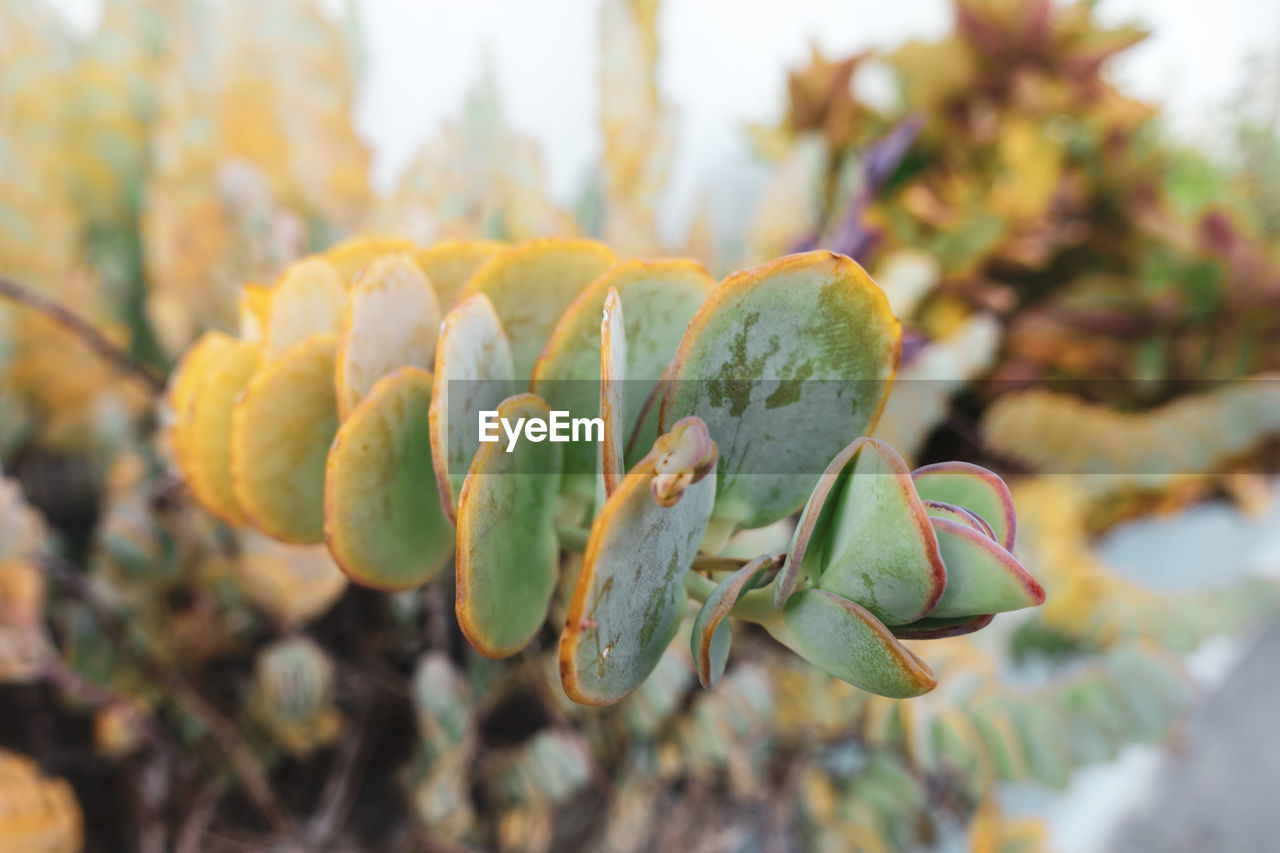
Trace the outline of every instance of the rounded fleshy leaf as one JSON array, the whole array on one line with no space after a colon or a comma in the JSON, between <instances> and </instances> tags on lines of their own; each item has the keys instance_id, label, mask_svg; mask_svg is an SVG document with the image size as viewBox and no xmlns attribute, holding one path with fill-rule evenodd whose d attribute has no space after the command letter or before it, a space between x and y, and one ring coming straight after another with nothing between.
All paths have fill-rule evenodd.
<instances>
[{"instance_id":1,"label":"rounded fleshy leaf","mask_svg":"<svg viewBox=\"0 0 1280 853\"><path fill-rule=\"evenodd\" d=\"M892 633L900 639L921 640L949 638L973 633L987 626L994 619L994 613L969 617L938 618L927 617L910 624L891 628Z\"/></svg>"},{"instance_id":2,"label":"rounded fleshy leaf","mask_svg":"<svg viewBox=\"0 0 1280 853\"><path fill-rule=\"evenodd\" d=\"M338 343L338 335L315 335L266 365L249 381L233 411L231 425L231 471L234 493L247 519L263 532L282 541L297 544L313 544L323 540L324 479L327 454L338 425L333 381L334 359Z\"/></svg>"},{"instance_id":3,"label":"rounded fleshy leaf","mask_svg":"<svg viewBox=\"0 0 1280 853\"><path fill-rule=\"evenodd\" d=\"M785 561L775 588L775 598L778 608L783 607L802 579L820 574L821 569L821 545L824 537L818 533L828 531L838 503L837 498L847 481L850 461L861 447L864 439L858 437L832 459L814 487L800 515L792 536Z\"/></svg>"},{"instance_id":4,"label":"rounded fleshy leaf","mask_svg":"<svg viewBox=\"0 0 1280 853\"><path fill-rule=\"evenodd\" d=\"M510 346L502 324L487 297L480 294L466 299L446 315L441 327L436 350L434 380L429 418L432 456L440 499L447 516L454 520L459 497L470 463L479 445L478 412L497 410L498 404L514 392L515 386Z\"/></svg>"},{"instance_id":5,"label":"rounded fleshy leaf","mask_svg":"<svg viewBox=\"0 0 1280 853\"><path fill-rule=\"evenodd\" d=\"M599 412L604 425L600 468L606 497L615 491L625 474L625 463L623 457L627 419L625 392L628 347L623 319L622 305L617 290L610 288L604 303L601 320L600 393Z\"/></svg>"},{"instance_id":6,"label":"rounded fleshy leaf","mask_svg":"<svg viewBox=\"0 0 1280 853\"><path fill-rule=\"evenodd\" d=\"M340 331L347 298L346 288L338 271L322 257L311 257L295 263L286 269L272 290L263 337L265 358L269 362L281 357L286 351L316 334L336 333Z\"/></svg>"},{"instance_id":7,"label":"rounded fleshy leaf","mask_svg":"<svg viewBox=\"0 0 1280 853\"><path fill-rule=\"evenodd\" d=\"M731 641L731 629L727 617L744 594L756 588L767 573L778 566L780 557L763 555L745 564L738 570L720 581L704 602L694 621L691 637L691 647L700 682L704 688L710 689L719 681L727 663Z\"/></svg>"},{"instance_id":8,"label":"rounded fleshy leaf","mask_svg":"<svg viewBox=\"0 0 1280 853\"><path fill-rule=\"evenodd\" d=\"M543 623L557 583L559 547L554 518L562 449L560 443L520 440L511 448L504 432L499 442L482 444L472 460L458 506L456 568L456 612L460 627L473 646L488 658L509 657L525 646ZM548 419L550 410L542 399L526 392L506 399L496 408L500 417L514 423L520 418Z\"/></svg>"},{"instance_id":9,"label":"rounded fleshy leaf","mask_svg":"<svg viewBox=\"0 0 1280 853\"><path fill-rule=\"evenodd\" d=\"M261 341L269 319L272 294L272 290L269 286L253 283L246 283L241 289L238 300L239 336L242 341Z\"/></svg>"},{"instance_id":10,"label":"rounded fleshy leaf","mask_svg":"<svg viewBox=\"0 0 1280 853\"><path fill-rule=\"evenodd\" d=\"M432 578L453 554L454 532L434 489L428 418L433 379L429 373L416 367L403 367L377 381L340 427L329 451L325 477L325 540L336 562L353 581L368 587L399 590L417 586Z\"/></svg>"},{"instance_id":11,"label":"rounded fleshy leaf","mask_svg":"<svg viewBox=\"0 0 1280 853\"><path fill-rule=\"evenodd\" d=\"M1073 763L1070 754L1070 740L1061 736L1066 727L1064 722L1051 706L1044 706L1034 703L1020 702L1009 704L1007 710L1026 758L1027 769L1033 778L1052 788L1063 789L1068 784Z\"/></svg>"},{"instance_id":12,"label":"rounded fleshy leaf","mask_svg":"<svg viewBox=\"0 0 1280 853\"><path fill-rule=\"evenodd\" d=\"M338 273L345 288L354 284L363 270L374 260L393 253L415 253L419 247L411 241L398 238L358 236L334 245L324 252L322 256Z\"/></svg>"},{"instance_id":13,"label":"rounded fleshy leaf","mask_svg":"<svg viewBox=\"0 0 1280 853\"><path fill-rule=\"evenodd\" d=\"M192 455L186 450L190 443L190 406L209 371L234 344L234 339L222 332L210 331L203 334L189 349L171 375L167 397L172 414L172 421L169 433L175 464L184 477L190 478Z\"/></svg>"},{"instance_id":14,"label":"rounded fleshy leaf","mask_svg":"<svg viewBox=\"0 0 1280 853\"><path fill-rule=\"evenodd\" d=\"M238 558L235 562L235 576L247 601L270 616L281 629L293 629L319 618L334 605L348 587L348 578L336 564L328 550L322 545L299 546L282 543L261 534L251 528L241 528L237 535Z\"/></svg>"},{"instance_id":15,"label":"rounded fleshy leaf","mask_svg":"<svg viewBox=\"0 0 1280 853\"><path fill-rule=\"evenodd\" d=\"M720 486L715 515L745 527L765 526L801 508L827 462L854 438L870 431L884 404L900 358L900 326L882 292L856 263L844 256L821 251L789 256L730 276L720 284L690 322L675 357L659 420L664 426L684 416L697 415L707 422L712 437L721 445Z\"/></svg>"},{"instance_id":16,"label":"rounded fleshy leaf","mask_svg":"<svg viewBox=\"0 0 1280 853\"><path fill-rule=\"evenodd\" d=\"M624 450L624 457L628 462L642 458L645 448L650 447L660 432L659 425L661 413L661 402L668 384L668 373L665 371L640 404Z\"/></svg>"},{"instance_id":17,"label":"rounded fleshy leaf","mask_svg":"<svg viewBox=\"0 0 1280 853\"><path fill-rule=\"evenodd\" d=\"M1013 781L1024 777L1026 772L1026 755L1020 738L1011 720L1000 708L989 706L969 709L968 713L990 766L1001 779Z\"/></svg>"},{"instance_id":18,"label":"rounded fleshy leaf","mask_svg":"<svg viewBox=\"0 0 1280 853\"><path fill-rule=\"evenodd\" d=\"M688 418L659 439L650 453L629 472L594 521L560 641L559 658L562 683L568 697L579 703L599 705L618 701L641 684L657 665L677 630L687 600L683 584L709 520L715 496L714 464L704 465L706 458L694 459L686 471L660 473L662 461L686 457L685 446L703 448L708 441L704 424ZM675 498L665 507L654 498L655 486L665 500ZM704 468L701 479L682 477Z\"/></svg>"},{"instance_id":19,"label":"rounded fleshy leaf","mask_svg":"<svg viewBox=\"0 0 1280 853\"><path fill-rule=\"evenodd\" d=\"M501 251L507 248L507 244L495 241L476 240L472 241L444 241L413 253L414 260L429 279L437 295L441 308L449 308L455 304L468 281L477 270Z\"/></svg>"},{"instance_id":20,"label":"rounded fleshy leaf","mask_svg":"<svg viewBox=\"0 0 1280 853\"><path fill-rule=\"evenodd\" d=\"M339 415L342 420L368 392L375 382L398 367L409 366L431 370L440 320L440 313L436 295L427 279L407 254L395 254L376 259L369 264L350 294L343 320L342 337L336 360L335 378Z\"/></svg>"},{"instance_id":21,"label":"rounded fleshy leaf","mask_svg":"<svg viewBox=\"0 0 1280 853\"><path fill-rule=\"evenodd\" d=\"M1016 517L1012 495L1002 479L986 468L962 461L949 461L924 466L911 473L921 499L951 504L966 509L980 517L994 532L996 540L1007 550L1013 550L1016 534Z\"/></svg>"},{"instance_id":22,"label":"rounded fleshy leaf","mask_svg":"<svg viewBox=\"0 0 1280 853\"><path fill-rule=\"evenodd\" d=\"M924 504L930 517L948 518L976 530L994 541L998 541L994 532L984 519L971 511L955 505L939 501L925 500Z\"/></svg>"},{"instance_id":23,"label":"rounded fleshy leaf","mask_svg":"<svg viewBox=\"0 0 1280 853\"><path fill-rule=\"evenodd\" d=\"M948 581L946 571L926 509L916 494L905 461L886 443L863 437L855 440L831 462L806 506L792 542L782 580L790 586L777 592L779 604L786 602L799 575L808 574L813 585L859 604L888 625L906 625L928 614L938 602Z\"/></svg>"},{"instance_id":24,"label":"rounded fleshy leaf","mask_svg":"<svg viewBox=\"0 0 1280 853\"><path fill-rule=\"evenodd\" d=\"M866 691L894 698L905 698L924 694L936 687L936 680L927 665L904 645L877 619L857 604L821 589L803 589L791 596L782 612L787 631L786 643L798 654L827 673Z\"/></svg>"},{"instance_id":25,"label":"rounded fleshy leaf","mask_svg":"<svg viewBox=\"0 0 1280 853\"><path fill-rule=\"evenodd\" d=\"M658 436L659 398L646 405L675 353L686 326L715 283L700 265L687 260L647 262L631 261L612 266L582 291L562 314L534 367L530 388L545 397L553 407L583 417L596 417L599 400L595 386L600 374L601 314L608 291L616 290L625 309L623 325L627 346L624 398L627 436L625 460L632 465L644 456ZM565 487L587 493L596 473L597 444L565 446ZM636 429L643 413L649 413L641 429Z\"/></svg>"},{"instance_id":26,"label":"rounded fleshy leaf","mask_svg":"<svg viewBox=\"0 0 1280 853\"><path fill-rule=\"evenodd\" d=\"M214 515L230 524L243 524L245 519L234 493L231 476L230 432L233 409L240 393L260 367L262 359L261 348L257 343L234 341L207 371L204 381L190 403L188 435L189 466L187 474L189 487L203 506Z\"/></svg>"},{"instance_id":27,"label":"rounded fleshy leaf","mask_svg":"<svg viewBox=\"0 0 1280 853\"><path fill-rule=\"evenodd\" d=\"M947 571L947 586L937 605L928 615L932 618L950 618L1004 612L1043 604L1044 589L1012 554L974 528L953 520L935 517L931 519Z\"/></svg>"},{"instance_id":28,"label":"rounded fleshy leaf","mask_svg":"<svg viewBox=\"0 0 1280 853\"><path fill-rule=\"evenodd\" d=\"M483 294L488 297L510 338L516 378L524 382L531 377L534 363L561 315L577 295L594 279L614 263L614 255L605 245L594 241L547 238L508 248L497 254L474 274L463 291L462 298Z\"/></svg>"},{"instance_id":29,"label":"rounded fleshy leaf","mask_svg":"<svg viewBox=\"0 0 1280 853\"><path fill-rule=\"evenodd\" d=\"M64 778L47 775L36 761L10 749L8 743L0 750L0 849L17 853L72 853L86 849L85 817L71 782Z\"/></svg>"}]
</instances>

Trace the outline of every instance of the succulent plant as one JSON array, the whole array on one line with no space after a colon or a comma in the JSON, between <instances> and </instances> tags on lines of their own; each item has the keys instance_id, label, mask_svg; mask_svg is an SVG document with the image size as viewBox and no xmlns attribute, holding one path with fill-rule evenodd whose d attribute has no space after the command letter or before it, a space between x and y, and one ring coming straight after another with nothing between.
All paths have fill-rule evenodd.
<instances>
[{"instance_id":1,"label":"succulent plant","mask_svg":"<svg viewBox=\"0 0 1280 853\"><path fill-rule=\"evenodd\" d=\"M277 641L261 650L256 661L254 689L248 704L249 712L261 727L287 752L304 756L334 741L342 729L342 717L333 704L333 664L313 641L300 637Z\"/></svg>"},{"instance_id":2,"label":"succulent plant","mask_svg":"<svg viewBox=\"0 0 1280 853\"><path fill-rule=\"evenodd\" d=\"M44 777L35 762L5 750L0 750L0 847L7 850L25 850L46 853L77 853L84 845L83 816L70 785L63 779Z\"/></svg>"},{"instance_id":3,"label":"succulent plant","mask_svg":"<svg viewBox=\"0 0 1280 853\"><path fill-rule=\"evenodd\" d=\"M1152 509L1116 491L1153 486L1173 505L1238 481L1170 476L1167 470L1232 470L1264 460L1275 429L1275 393L1264 380L1186 397L1186 377L1265 376L1275 364L1275 258L1239 200L1194 180L1203 163L1151 134L1151 109L1122 97L1097 69L1137 34L1097 30L1086 6L958 0L956 36L889 55L907 96L900 110L860 102L849 84L865 57L816 61L793 81L787 160L775 175L758 232L720 247L757 261L816 244L867 263L884 297L854 263L822 252L791 256L715 281L697 262L629 260L684 253L715 264L697 236L678 252L657 238L655 207L673 136L655 74L657 2L608 0L600 18L602 164L572 216L549 200L536 149L505 127L490 77L383 203L366 189L367 152L346 123L353 69L333 22L294 0L245 28L253 3L219 3L197 28L168 0L107 0L102 34L76 45L30 0L0 4L13 38L0 51L20 73L2 95L0 177L11 214L0 229L4 271L79 312L132 355L159 364L206 328L170 381L167 451L187 488L179 489L153 454L146 396L44 316L0 305L0 455L22 467L27 441L95 458L102 508L85 553L61 536L33 545L30 515L0 483L0 681L42 679L33 715L15 708L26 749L84 796L90 849L131 846L102 828L103 790L166 791L140 834L190 846L188 814L263 848L281 842L266 791L303 816L298 776L369 765L340 845L635 849L775 837L805 849L1039 849L1045 827L1000 815L1000 780L1061 787L1075 768L1174 726L1192 691L1175 654L1280 610L1278 585L1258 576L1196 592L1159 592L1127 578L1099 555L1092 536L1119 517ZM37 824L78 849L80 820L69 790L0 755L0 846ZM603 422L600 442L477 441L477 411L540 419L556 409ZM980 467L934 461L961 455L1032 468L1113 471L1072 487L1047 476L1005 484ZM1049 604L969 639L999 611L1037 603L1043 593L1023 563L1043 581ZM951 450L955 417L980 419L983 445ZM1056 393L974 383L993 369L1006 378L1044 382ZM108 171L82 139L119 139ZM66 756L92 719L97 756ZM1142 379L1054 385L1059 376ZM371 232L309 255L337 234ZM45 711L57 738L46 754Z\"/></svg>"},{"instance_id":4,"label":"succulent plant","mask_svg":"<svg viewBox=\"0 0 1280 853\"><path fill-rule=\"evenodd\" d=\"M514 655L542 628L559 585L562 548L583 551L560 642L560 674L567 697L586 704L614 703L644 683L669 647L691 596L700 606L691 641L699 676L708 688L719 679L729 654L729 616L757 622L804 659L865 690L892 696L918 696L936 684L928 666L901 642L977 631L999 612L1040 604L1042 588L1012 555L1016 523L1008 488L990 471L958 462L912 471L886 443L867 437L889 395L900 352L899 326L876 284L849 258L824 252L794 255L733 274L717 286L692 262L617 263L606 246L588 241L544 240L502 248L477 265L466 283L447 282L445 305L414 255L475 254L468 243L418 253L400 243L357 242L289 266L273 287L248 290L241 338L211 332L194 345L171 382L173 458L199 501L218 517L292 544L323 543L355 583L394 591L424 584L454 557L457 621L473 647L490 658ZM482 411L496 412L498 422L547 421L553 409L600 420L599 442L520 441L517 431L482 444L474 428ZM789 549L750 560L718 555L734 532L769 526L800 511Z\"/></svg>"}]
</instances>

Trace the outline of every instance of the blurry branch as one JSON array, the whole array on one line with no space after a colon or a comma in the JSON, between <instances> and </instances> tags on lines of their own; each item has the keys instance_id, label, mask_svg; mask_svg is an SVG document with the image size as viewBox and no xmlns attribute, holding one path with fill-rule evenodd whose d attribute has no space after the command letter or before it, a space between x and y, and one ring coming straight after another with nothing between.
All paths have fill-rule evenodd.
<instances>
[{"instance_id":1,"label":"blurry branch","mask_svg":"<svg viewBox=\"0 0 1280 853\"><path fill-rule=\"evenodd\" d=\"M355 723L349 730L339 749L321 795L319 806L305 828L305 840L314 847L323 847L343 829L354 803L360 781L363 777L369 755L367 733L381 728L375 717L375 699L369 699L361 710Z\"/></svg>"},{"instance_id":2,"label":"blurry branch","mask_svg":"<svg viewBox=\"0 0 1280 853\"><path fill-rule=\"evenodd\" d=\"M183 822L176 841L175 853L199 853L203 848L203 837L212 819L218 804L226 789L226 779L219 775L206 783L197 796L187 816Z\"/></svg>"},{"instance_id":3,"label":"blurry branch","mask_svg":"<svg viewBox=\"0 0 1280 853\"><path fill-rule=\"evenodd\" d=\"M207 731L218 745L240 781L243 789L278 834L292 836L296 824L272 786L269 777L238 729L177 673L165 670L158 670L153 673L175 702Z\"/></svg>"},{"instance_id":4,"label":"blurry branch","mask_svg":"<svg viewBox=\"0 0 1280 853\"><path fill-rule=\"evenodd\" d=\"M248 797L267 820L275 833L293 835L295 822L274 789L266 772L237 727L215 708L179 674L152 660L143 662L147 671L181 710L200 725L217 744ZM73 565L53 555L42 555L42 563L48 575L86 605L94 615L112 628L127 631L129 622L96 592L83 574ZM52 655L45 669L47 677L64 691L98 707L125 702L107 688L83 677ZM141 718L142 731L157 748L168 750L176 749L151 717Z\"/></svg>"},{"instance_id":5,"label":"blurry branch","mask_svg":"<svg viewBox=\"0 0 1280 853\"><path fill-rule=\"evenodd\" d=\"M20 284L0 276L0 296L42 314L82 341L100 357L126 374L145 383L153 393L162 393L165 388L165 379L146 367L135 361L90 324L68 309Z\"/></svg>"},{"instance_id":6,"label":"blurry branch","mask_svg":"<svg viewBox=\"0 0 1280 853\"><path fill-rule=\"evenodd\" d=\"M173 751L174 746L152 716L141 711L126 699L107 687L81 674L64 663L56 654L51 653L43 657L41 673L59 692L97 711L113 708L124 709L131 713L131 721L136 724L138 733L155 748L162 751Z\"/></svg>"}]
</instances>

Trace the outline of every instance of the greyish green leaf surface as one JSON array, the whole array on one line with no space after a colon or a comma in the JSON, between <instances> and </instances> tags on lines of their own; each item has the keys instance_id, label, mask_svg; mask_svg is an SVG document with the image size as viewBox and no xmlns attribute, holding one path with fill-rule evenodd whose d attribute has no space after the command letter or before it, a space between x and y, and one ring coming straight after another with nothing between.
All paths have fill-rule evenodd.
<instances>
[{"instance_id":1,"label":"greyish green leaf surface","mask_svg":"<svg viewBox=\"0 0 1280 853\"><path fill-rule=\"evenodd\" d=\"M472 461L458 507L456 566L456 613L463 632L474 647L487 657L504 657L519 651L533 636L544 621L558 575L559 544L555 531L554 513L562 456L560 443L519 441L510 453L505 433L500 441L482 444ZM549 418L549 408L538 396L526 393L507 398L497 409L500 419Z\"/></svg>"},{"instance_id":2,"label":"greyish green leaf surface","mask_svg":"<svg viewBox=\"0 0 1280 853\"><path fill-rule=\"evenodd\" d=\"M699 264L684 260L648 262L631 261L614 266L590 284L564 311L534 367L531 390L545 397L553 408L570 411L576 417L597 417L600 399L595 386L601 371L601 315L609 289L617 290L623 309L623 332L626 339L624 405L628 444L632 451L626 461L632 465L645 455L657 437L657 404L648 407L652 414L640 435L635 436L634 424L645 408L646 399L665 371L675 353L687 325L715 284ZM565 444L565 487L588 497L594 493L597 444Z\"/></svg>"},{"instance_id":3,"label":"greyish green leaf surface","mask_svg":"<svg viewBox=\"0 0 1280 853\"><path fill-rule=\"evenodd\" d=\"M856 604L824 590L804 589L792 595L782 613L788 635L785 640L791 648L815 666L836 677L867 691L894 698L917 696L932 690L936 683L928 666L895 638L886 627L867 611Z\"/></svg>"},{"instance_id":4,"label":"greyish green leaf surface","mask_svg":"<svg viewBox=\"0 0 1280 853\"><path fill-rule=\"evenodd\" d=\"M427 582L441 569L453 553L454 531L431 484L433 479L428 416L432 387L432 375L416 367L403 367L378 380L342 423L329 451L325 480L324 529L326 542L335 561L357 583L383 589L408 589Z\"/></svg>"},{"instance_id":5,"label":"greyish green leaf surface","mask_svg":"<svg viewBox=\"0 0 1280 853\"><path fill-rule=\"evenodd\" d=\"M929 615L933 618L947 618L1004 612L1038 605L1044 601L1044 589L1009 552L974 528L946 518L931 518L947 573L947 585L937 605Z\"/></svg>"},{"instance_id":6,"label":"greyish green leaf surface","mask_svg":"<svg viewBox=\"0 0 1280 853\"><path fill-rule=\"evenodd\" d=\"M705 600L695 619L691 636L691 647L700 682L708 690L715 685L723 674L728 658L731 641L731 631L728 616L744 594L755 589L765 574L778 566L779 558L763 555L747 563L740 569L722 580Z\"/></svg>"},{"instance_id":7,"label":"greyish green leaf surface","mask_svg":"<svg viewBox=\"0 0 1280 853\"><path fill-rule=\"evenodd\" d=\"M688 414L704 419L721 450L716 515L744 527L760 527L800 509L829 460L855 438L869 431L883 406L900 357L900 326L880 289L853 260L825 251L790 256L732 275L719 285L691 321L676 355L661 412L662 429Z\"/></svg>"},{"instance_id":8,"label":"greyish green leaf surface","mask_svg":"<svg viewBox=\"0 0 1280 853\"><path fill-rule=\"evenodd\" d=\"M674 506L660 507L651 492L657 455L656 450L626 475L593 523L584 562L576 584L560 646L560 670L565 691L572 700L588 704L607 704L617 701L640 685L655 667L674 635L686 605L683 577L692 564L710 516L715 494L715 471L689 485Z\"/></svg>"},{"instance_id":9,"label":"greyish green leaf surface","mask_svg":"<svg viewBox=\"0 0 1280 853\"><path fill-rule=\"evenodd\" d=\"M926 615L939 600L947 581L935 534L923 505L916 494L905 462L889 445L874 439L858 438L835 459L815 491L822 505L810 500L801 519L789 563L799 563L815 585L861 605L888 625L908 624ZM809 535L807 544L800 538Z\"/></svg>"},{"instance_id":10,"label":"greyish green leaf surface","mask_svg":"<svg viewBox=\"0 0 1280 853\"><path fill-rule=\"evenodd\" d=\"M951 504L972 512L989 525L999 543L1007 550L1013 550L1016 533L1016 519L1012 496L1007 486L999 476L986 468L962 461L949 461L920 467L911 473L917 492L923 500Z\"/></svg>"}]
</instances>

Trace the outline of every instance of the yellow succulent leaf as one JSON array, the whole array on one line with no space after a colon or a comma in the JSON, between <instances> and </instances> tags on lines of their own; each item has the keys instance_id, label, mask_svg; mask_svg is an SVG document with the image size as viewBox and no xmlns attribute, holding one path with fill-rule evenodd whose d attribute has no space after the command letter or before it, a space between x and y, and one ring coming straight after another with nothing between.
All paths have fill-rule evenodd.
<instances>
[{"instance_id":1,"label":"yellow succulent leaf","mask_svg":"<svg viewBox=\"0 0 1280 853\"><path fill-rule=\"evenodd\" d=\"M1001 816L999 807L989 794L978 807L969 830L969 853L1001 853L1002 849Z\"/></svg>"},{"instance_id":2,"label":"yellow succulent leaf","mask_svg":"<svg viewBox=\"0 0 1280 853\"><path fill-rule=\"evenodd\" d=\"M615 258L609 247L595 241L548 238L534 241L505 249L477 271L464 289L463 298L482 293L489 298L510 339L517 381L525 381L531 376L533 366L561 315L577 295L594 279L615 263Z\"/></svg>"},{"instance_id":3,"label":"yellow succulent leaf","mask_svg":"<svg viewBox=\"0 0 1280 853\"><path fill-rule=\"evenodd\" d=\"M173 417L170 433L170 440L176 465L186 478L190 478L191 456L187 451L191 408L191 404L212 367L233 347L235 340L222 332L210 331L201 336L186 353L171 376L167 398Z\"/></svg>"},{"instance_id":4,"label":"yellow succulent leaf","mask_svg":"<svg viewBox=\"0 0 1280 853\"><path fill-rule=\"evenodd\" d=\"M0 476L0 560L27 555L39 549L47 534L42 517L27 504L18 482Z\"/></svg>"},{"instance_id":5,"label":"yellow succulent leaf","mask_svg":"<svg viewBox=\"0 0 1280 853\"><path fill-rule=\"evenodd\" d=\"M240 555L235 567L235 573L244 595L252 605L268 614L285 630L310 622L325 613L341 596L348 586L348 579L335 563L325 547L318 545L297 546L278 542L247 528L239 536Z\"/></svg>"},{"instance_id":6,"label":"yellow succulent leaf","mask_svg":"<svg viewBox=\"0 0 1280 853\"><path fill-rule=\"evenodd\" d=\"M343 421L379 379L402 365L430 369L433 364L436 340L441 318L436 294L427 278L408 255L402 253L379 258L369 265L352 291L343 321L342 338L336 358L335 383L339 416Z\"/></svg>"},{"instance_id":7,"label":"yellow succulent leaf","mask_svg":"<svg viewBox=\"0 0 1280 853\"><path fill-rule=\"evenodd\" d=\"M453 306L472 275L482 266L505 248L506 244L495 241L476 240L472 241L446 241L413 253L414 259L430 281L438 297L441 309Z\"/></svg>"},{"instance_id":8,"label":"yellow succulent leaf","mask_svg":"<svg viewBox=\"0 0 1280 853\"><path fill-rule=\"evenodd\" d=\"M204 380L190 402L186 428L187 480L194 495L209 512L230 524L242 524L245 520L232 489L231 476L230 433L232 413L237 397L260 367L262 362L261 347L258 343L235 341L207 371Z\"/></svg>"},{"instance_id":9,"label":"yellow succulent leaf","mask_svg":"<svg viewBox=\"0 0 1280 853\"><path fill-rule=\"evenodd\" d=\"M38 676L42 669L42 659L47 650L44 628L45 578L37 564L27 559L18 558L0 562L0 683L29 680Z\"/></svg>"},{"instance_id":10,"label":"yellow succulent leaf","mask_svg":"<svg viewBox=\"0 0 1280 853\"><path fill-rule=\"evenodd\" d=\"M69 783L63 779L44 777L33 761L11 752L0 750L0 849L14 851L31 851L35 853L78 853L84 845L83 819L81 810Z\"/></svg>"},{"instance_id":11,"label":"yellow succulent leaf","mask_svg":"<svg viewBox=\"0 0 1280 853\"><path fill-rule=\"evenodd\" d=\"M239 298L239 338L248 341L261 341L268 322L270 311L272 289L266 285L247 283L242 287Z\"/></svg>"},{"instance_id":12,"label":"yellow succulent leaf","mask_svg":"<svg viewBox=\"0 0 1280 853\"><path fill-rule=\"evenodd\" d=\"M297 544L319 543L323 538L323 490L326 456L338 425L333 378L338 335L320 334L305 340L265 366L249 382L234 409L231 422L231 473L234 493L247 519L263 532L281 541Z\"/></svg>"},{"instance_id":13,"label":"yellow succulent leaf","mask_svg":"<svg viewBox=\"0 0 1280 853\"><path fill-rule=\"evenodd\" d=\"M335 245L324 252L323 256L337 271L343 284L348 287L355 283L359 274L373 261L388 254L399 253L414 253L419 247L410 240L397 238L358 236Z\"/></svg>"},{"instance_id":14,"label":"yellow succulent leaf","mask_svg":"<svg viewBox=\"0 0 1280 853\"><path fill-rule=\"evenodd\" d=\"M318 333L336 333L340 330L347 299L346 288L337 269L322 257L310 257L289 266L273 289L263 336L266 361L275 360L292 347Z\"/></svg>"}]
</instances>

